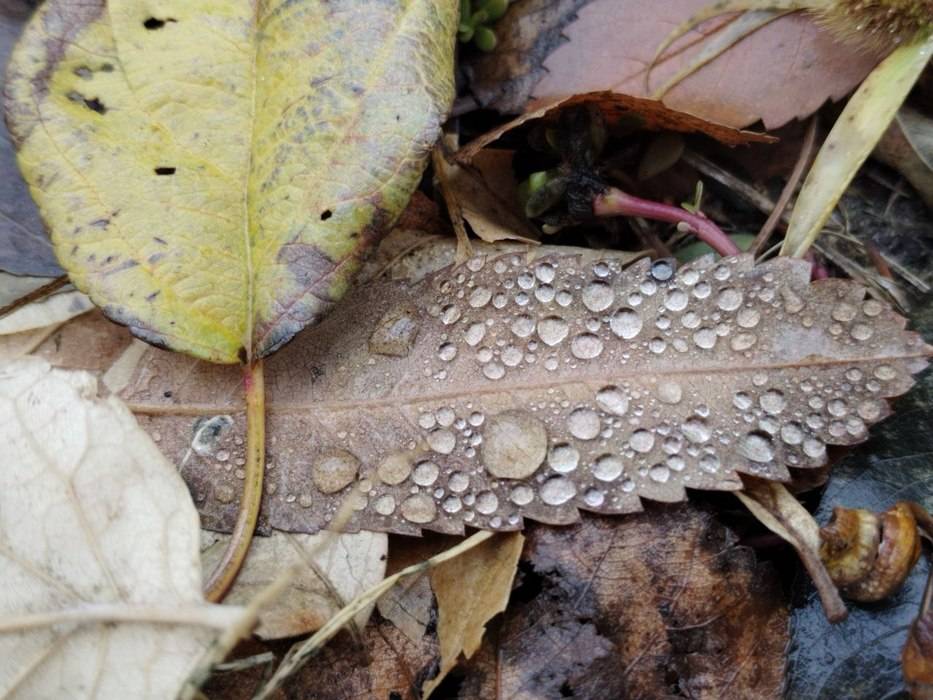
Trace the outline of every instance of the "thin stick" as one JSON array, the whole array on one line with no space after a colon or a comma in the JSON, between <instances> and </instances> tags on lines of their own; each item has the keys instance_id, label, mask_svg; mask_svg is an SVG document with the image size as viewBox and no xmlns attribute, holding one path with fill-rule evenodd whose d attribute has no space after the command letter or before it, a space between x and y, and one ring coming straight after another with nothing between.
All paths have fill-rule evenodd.
<instances>
[{"instance_id":1,"label":"thin stick","mask_svg":"<svg viewBox=\"0 0 933 700\"><path fill-rule=\"evenodd\" d=\"M222 559L210 576L205 586L205 597L212 602L219 602L228 592L245 560L257 522L262 498L265 449L265 408L264 381L262 360L256 360L244 369L244 383L246 402L247 435L245 475L243 494L240 501L236 523Z\"/></svg>"},{"instance_id":2,"label":"thin stick","mask_svg":"<svg viewBox=\"0 0 933 700\"><path fill-rule=\"evenodd\" d=\"M780 221L809 164L813 154L817 129L817 119L815 115L810 121L806 131L801 149L791 174L766 221L757 235L749 251L757 257L759 252L765 245Z\"/></svg>"},{"instance_id":3,"label":"thin stick","mask_svg":"<svg viewBox=\"0 0 933 700\"><path fill-rule=\"evenodd\" d=\"M0 318L4 317L32 302L43 299L69 284L69 279L67 275L63 275L17 299L10 303L0 308Z\"/></svg>"},{"instance_id":4,"label":"thin stick","mask_svg":"<svg viewBox=\"0 0 933 700\"><path fill-rule=\"evenodd\" d=\"M741 252L737 245L715 224L707 218L678 207L635 197L616 188L610 188L593 199L593 209L595 216L639 216L647 219L663 221L676 224L683 223L690 227L697 237L723 256L739 255Z\"/></svg>"},{"instance_id":5,"label":"thin stick","mask_svg":"<svg viewBox=\"0 0 933 700\"><path fill-rule=\"evenodd\" d=\"M122 603L100 603L83 605L54 611L7 616L0 620L0 633L55 626L65 624L118 623L136 623L197 626L225 630L242 614L238 608L181 603L169 606L149 605L133 605Z\"/></svg>"}]
</instances>

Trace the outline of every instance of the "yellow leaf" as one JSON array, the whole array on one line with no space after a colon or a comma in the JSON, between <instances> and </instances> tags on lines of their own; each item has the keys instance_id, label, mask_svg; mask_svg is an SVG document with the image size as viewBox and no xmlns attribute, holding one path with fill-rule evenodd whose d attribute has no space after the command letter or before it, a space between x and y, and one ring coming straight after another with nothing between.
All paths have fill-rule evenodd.
<instances>
[{"instance_id":1,"label":"yellow leaf","mask_svg":"<svg viewBox=\"0 0 933 700\"><path fill-rule=\"evenodd\" d=\"M19 152L20 166L52 234L58 258L78 288L141 339L219 363L268 355L327 311L346 290L363 254L403 208L416 184L453 93L452 66L458 3L453 0L371 3L358 0L167 0L157 3L140 0L47 1L27 27L9 64L7 118Z\"/></svg>"},{"instance_id":2,"label":"yellow leaf","mask_svg":"<svg viewBox=\"0 0 933 700\"><path fill-rule=\"evenodd\" d=\"M462 555L441 564L430 572L432 586L438 602L438 635L440 643L441 663L438 675L424 684L423 695L427 699L456 664L461 653L468 659L479 649L488 620L506 609L524 540L520 533L508 533L490 539Z\"/></svg>"}]
</instances>

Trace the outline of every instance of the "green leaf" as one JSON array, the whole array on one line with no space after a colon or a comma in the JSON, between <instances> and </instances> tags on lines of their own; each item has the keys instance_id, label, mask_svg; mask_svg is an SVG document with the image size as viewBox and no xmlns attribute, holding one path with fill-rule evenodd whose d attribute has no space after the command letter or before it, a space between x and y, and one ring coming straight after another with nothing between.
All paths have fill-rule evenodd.
<instances>
[{"instance_id":1,"label":"green leaf","mask_svg":"<svg viewBox=\"0 0 933 700\"><path fill-rule=\"evenodd\" d=\"M156 4L142 0L48 0L27 27L9 64L7 113L23 173L51 231L58 258L78 288L141 339L211 361L228 363L268 355L327 312L349 287L362 256L401 211L416 186L453 94L453 54L459 2L418 0L386 4L349 0L167 0Z\"/></svg>"}]
</instances>

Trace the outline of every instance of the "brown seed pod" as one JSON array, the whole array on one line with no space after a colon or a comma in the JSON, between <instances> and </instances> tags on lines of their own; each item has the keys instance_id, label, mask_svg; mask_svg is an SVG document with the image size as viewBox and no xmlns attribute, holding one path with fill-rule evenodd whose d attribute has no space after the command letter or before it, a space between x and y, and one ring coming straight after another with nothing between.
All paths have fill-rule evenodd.
<instances>
[{"instance_id":1,"label":"brown seed pod","mask_svg":"<svg viewBox=\"0 0 933 700\"><path fill-rule=\"evenodd\" d=\"M863 602L877 601L889 596L899 589L919 557L921 545L916 522L910 503L900 502L879 516L863 509L836 508L829 524L820 530L821 540L820 555L831 577L844 596L850 599Z\"/></svg>"}]
</instances>

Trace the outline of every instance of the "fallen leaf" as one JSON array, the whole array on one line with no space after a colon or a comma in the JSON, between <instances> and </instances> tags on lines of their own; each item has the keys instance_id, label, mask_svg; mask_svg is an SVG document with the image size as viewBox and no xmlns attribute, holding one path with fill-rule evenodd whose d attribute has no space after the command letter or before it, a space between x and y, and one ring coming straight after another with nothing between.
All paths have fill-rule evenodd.
<instances>
[{"instance_id":1,"label":"fallen leaf","mask_svg":"<svg viewBox=\"0 0 933 700\"><path fill-rule=\"evenodd\" d=\"M255 633L260 639L274 639L300 635L317 630L350 600L381 581L385 573L387 538L383 533L362 532L353 534L336 534L328 532L311 535L275 531L268 537L255 538L236 581L224 600L230 604L246 604L276 579L284 568L293 564L298 566L300 573L281 596L261 611L260 624ZM205 532L201 555L205 578L213 569L222 555L229 536ZM356 628L363 629L371 612L371 606L355 618Z\"/></svg>"},{"instance_id":2,"label":"fallen leaf","mask_svg":"<svg viewBox=\"0 0 933 700\"><path fill-rule=\"evenodd\" d=\"M905 321L853 283L835 279L809 284L810 266L805 262L779 258L753 268L750 258L699 259L675 272L670 261L640 261L626 268L625 253L542 246L504 254L488 245L462 267L431 273L429 245L419 250L420 276L401 280L380 278L352 293L319 329L305 334L267 364L269 467L263 526L308 533L322 528L348 498L355 511L346 527L413 534L425 529L455 534L466 528L519 529L524 518L550 523L575 522L579 509L608 514L641 511L643 500L679 501L687 489L739 490L739 472L784 482L788 467L807 469L825 464L827 445L851 445L867 438L867 427L890 412L885 399L905 392L930 351L916 334L903 331ZM121 394L182 472L209 529L229 530L237 505L222 494L239 493L244 430L238 371L150 349Z\"/></svg>"},{"instance_id":3,"label":"fallen leaf","mask_svg":"<svg viewBox=\"0 0 933 700\"><path fill-rule=\"evenodd\" d=\"M465 669L458 698L526 700L565 697L610 700L618 698L781 698L787 633L787 605L772 567L757 562L753 550L736 545L735 537L709 510L684 505L675 507L660 507L623 519L592 517L566 528L529 527L521 577L496 637L490 640L491 650Z\"/></svg>"},{"instance_id":4,"label":"fallen leaf","mask_svg":"<svg viewBox=\"0 0 933 700\"><path fill-rule=\"evenodd\" d=\"M607 90L642 97L649 96L702 51L705 38L724 24L723 18L709 21L677 42L655 66L646 85L645 73L658 47L672 29L709 4L711 0L671 0L660 4L635 0L597 0L553 4L544 0L523 0L514 4L496 27L501 40L495 51L474 61L471 90L482 105L508 112L522 112L542 102L585 92ZM761 120L769 130L812 113L828 100L840 100L864 78L880 58L870 52L841 44L807 17L795 13L768 24L679 84L664 97L664 105L715 122L742 128ZM533 47L529 62L512 58Z\"/></svg>"},{"instance_id":5,"label":"fallen leaf","mask_svg":"<svg viewBox=\"0 0 933 700\"><path fill-rule=\"evenodd\" d=\"M14 275L0 271L0 308L4 307L16 301L49 283L49 279L45 277L35 277Z\"/></svg>"},{"instance_id":6,"label":"fallen leaf","mask_svg":"<svg viewBox=\"0 0 933 700\"><path fill-rule=\"evenodd\" d=\"M398 4L294 2L229 2L178 0L160 3L157 12L141 0L75 2L48 0L26 28L9 64L6 108L21 167L52 233L56 251L74 283L111 317L144 340L220 363L268 355L326 312L347 289L363 255L398 216L416 186L453 92L453 53L458 3L452 0Z\"/></svg>"},{"instance_id":7,"label":"fallen leaf","mask_svg":"<svg viewBox=\"0 0 933 700\"><path fill-rule=\"evenodd\" d=\"M163 698L173 696L200 657L219 634L242 616L241 607L207 605L202 597L198 545L198 517L183 481L117 398L98 399L96 381L90 374L53 369L41 359L29 358L0 367L0 436L7 452L0 475L0 557L6 561L0 599L3 622L0 634L0 694L5 698Z\"/></svg>"},{"instance_id":8,"label":"fallen leaf","mask_svg":"<svg viewBox=\"0 0 933 700\"><path fill-rule=\"evenodd\" d=\"M903 175L919 193L929 208L933 209L933 120L908 106L902 106L876 148L873 155L889 166L899 170Z\"/></svg>"},{"instance_id":9,"label":"fallen leaf","mask_svg":"<svg viewBox=\"0 0 933 700\"><path fill-rule=\"evenodd\" d=\"M0 119L0 269L14 274L53 277L63 274L57 262L37 209L16 164L15 152L5 123ZM23 0L4 0L0 5L0 75L5 74L7 63L14 44L32 10L31 4Z\"/></svg>"},{"instance_id":10,"label":"fallen leaf","mask_svg":"<svg viewBox=\"0 0 933 700\"><path fill-rule=\"evenodd\" d=\"M703 134L731 146L755 142L767 143L775 140L767 135L749 131L744 131L700 118L692 114L675 110L656 100L605 91L578 94L549 101L478 137L459 150L455 155L460 162L470 163L482 149L499 139L506 133L532 120L555 117L560 110L581 105L591 105L599 109L609 130L620 128L630 129L634 127L648 130Z\"/></svg>"},{"instance_id":11,"label":"fallen leaf","mask_svg":"<svg viewBox=\"0 0 933 700\"><path fill-rule=\"evenodd\" d=\"M873 700L877 698L907 697L901 673L901 655L910 625L919 609L929 571L929 558L923 555L900 591L889 599L868 605L851 604L849 616L842 624L833 625L827 622L821 610L819 601L808 587L797 591L797 602L790 617L794 642L789 649L788 696L824 700L842 697L853 700ZM871 439L845 456L836 464L815 516L822 523L829 521L834 507L861 508L880 513L902 499L916 501L928 509L933 509L933 489L930 478L930 456L933 452L933 433L927 429L933 419L933 374L927 372L913 389L897 402L897 413L877 427ZM933 299L928 294L914 316L918 328L927 333L933 331Z\"/></svg>"},{"instance_id":12,"label":"fallen leaf","mask_svg":"<svg viewBox=\"0 0 933 700\"><path fill-rule=\"evenodd\" d=\"M468 660L479 650L488 621L507 607L518 562L525 539L520 533L508 533L490 539L460 556L433 569L430 574L431 585L437 600L438 616L437 632L440 646L440 667L437 675L423 685L423 697L428 698L457 663L461 654Z\"/></svg>"}]
</instances>

